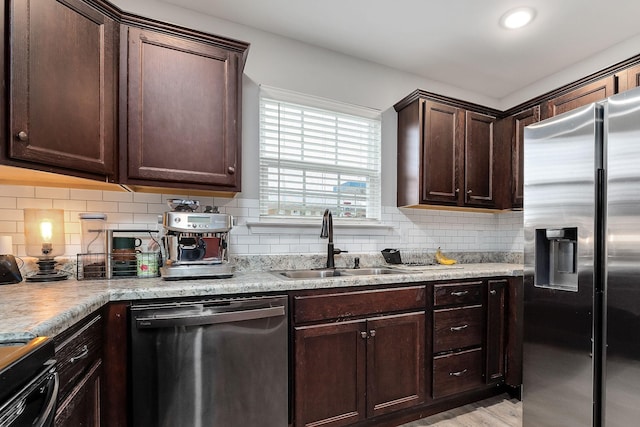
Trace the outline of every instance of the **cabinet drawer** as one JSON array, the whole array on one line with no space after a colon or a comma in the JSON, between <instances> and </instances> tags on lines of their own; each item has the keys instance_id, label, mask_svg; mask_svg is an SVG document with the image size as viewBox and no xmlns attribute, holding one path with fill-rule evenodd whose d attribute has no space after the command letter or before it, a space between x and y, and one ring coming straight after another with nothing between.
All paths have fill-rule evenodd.
<instances>
[{"instance_id":1,"label":"cabinet drawer","mask_svg":"<svg viewBox=\"0 0 640 427\"><path fill-rule=\"evenodd\" d=\"M426 290L425 285L399 288L325 294L321 295L294 296L294 323L300 323L367 315L407 310L424 310L426 306Z\"/></svg>"},{"instance_id":2,"label":"cabinet drawer","mask_svg":"<svg viewBox=\"0 0 640 427\"><path fill-rule=\"evenodd\" d=\"M480 387L484 385L482 379L482 349L479 348L452 354L435 357L433 361L433 397L438 398L458 393Z\"/></svg>"},{"instance_id":3,"label":"cabinet drawer","mask_svg":"<svg viewBox=\"0 0 640 427\"><path fill-rule=\"evenodd\" d=\"M467 307L455 308L433 311L434 321L433 352L437 353L445 351L481 345L483 332L483 310L482 306L471 306Z\"/></svg>"},{"instance_id":4,"label":"cabinet drawer","mask_svg":"<svg viewBox=\"0 0 640 427\"><path fill-rule=\"evenodd\" d=\"M441 284L434 285L434 306L441 306L463 304L469 305L472 304L482 304L482 281L475 281L472 282Z\"/></svg>"},{"instance_id":5,"label":"cabinet drawer","mask_svg":"<svg viewBox=\"0 0 640 427\"><path fill-rule=\"evenodd\" d=\"M86 321L63 334L55 340L56 348L55 357L57 361L57 368L61 385L60 396L60 400L70 392L75 383L84 372L97 360L101 358L102 347L101 340L103 322L101 314L90 317Z\"/></svg>"}]
</instances>

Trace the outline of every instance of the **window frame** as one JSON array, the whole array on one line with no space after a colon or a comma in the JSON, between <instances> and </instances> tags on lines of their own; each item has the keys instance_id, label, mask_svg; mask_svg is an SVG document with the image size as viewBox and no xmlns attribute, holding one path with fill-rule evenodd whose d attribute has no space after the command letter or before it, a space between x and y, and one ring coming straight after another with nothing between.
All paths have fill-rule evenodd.
<instances>
[{"instance_id":1,"label":"window frame","mask_svg":"<svg viewBox=\"0 0 640 427\"><path fill-rule=\"evenodd\" d=\"M351 223L360 222L380 222L382 217L381 199L382 195L382 128L381 112L377 110L286 90L261 85L259 93L259 186L260 220L274 221L307 220L316 220L321 217L325 208L329 208L336 219ZM277 104L278 121L283 107L300 109L299 124L295 119L291 122L300 125L300 140L294 142L300 153L305 153L305 145L313 146L313 143L307 143L304 133L306 123L304 113L315 114L320 112L336 118L334 126L337 131L346 129L350 119L367 131L359 133L367 136L368 143L362 146L371 154L363 158L359 150L357 159L353 159L349 165L341 164L338 151L347 147L353 148L359 138L354 137L353 141L345 142L344 137L336 138L331 147L336 152L333 156L333 164L309 162L310 167L305 167L304 154L300 154L300 160L283 159L282 148L286 143L280 122L275 125L266 121L270 118L273 123L273 116L266 115L275 108L271 106L269 111L265 110L267 104ZM299 172L305 177L309 174L320 174L322 183L321 187L333 187L333 193L325 188L320 192L328 202L312 204L313 208L309 209L302 204L295 215L295 209L282 209L281 186L280 179L283 174L286 179L302 181L301 177L287 178L284 172L287 167L292 174ZM298 188L283 193L297 198L312 194L307 188L307 183L301 183ZM268 198L278 197L276 204L279 213L269 213ZM265 181L276 174L278 178L278 187L268 185ZM274 133L273 126L277 126L277 137L266 137L267 133ZM269 176L268 167L279 170ZM355 177L350 180L341 179L342 175ZM273 156L265 155L269 147ZM356 169L353 164L366 165ZM358 213L366 210L366 217ZM317 156L311 156L312 160L321 159ZM363 187L367 197L362 197ZM350 209L349 203L354 203L354 208ZM352 202L342 200L352 198ZM349 160L347 154L343 160ZM295 202L289 206L296 207ZM332 129L330 125L325 129Z\"/></svg>"}]
</instances>

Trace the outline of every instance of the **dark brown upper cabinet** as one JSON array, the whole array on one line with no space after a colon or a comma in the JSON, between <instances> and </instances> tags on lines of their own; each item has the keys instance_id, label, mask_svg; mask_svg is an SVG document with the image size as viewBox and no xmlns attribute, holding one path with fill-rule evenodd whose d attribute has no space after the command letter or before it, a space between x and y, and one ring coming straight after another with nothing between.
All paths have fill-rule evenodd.
<instances>
[{"instance_id":1,"label":"dark brown upper cabinet","mask_svg":"<svg viewBox=\"0 0 640 427\"><path fill-rule=\"evenodd\" d=\"M249 45L223 39L201 40L123 25L121 36L121 58L127 69L121 80L121 109L126 108L126 117L122 119L120 146L121 152L120 183L163 187L173 187L235 192L240 190L241 89L244 54Z\"/></svg>"},{"instance_id":2,"label":"dark brown upper cabinet","mask_svg":"<svg viewBox=\"0 0 640 427\"><path fill-rule=\"evenodd\" d=\"M618 92L623 92L630 89L640 86L640 65L636 65L629 68L623 70L615 74L618 78Z\"/></svg>"},{"instance_id":3,"label":"dark brown upper cabinet","mask_svg":"<svg viewBox=\"0 0 640 427\"><path fill-rule=\"evenodd\" d=\"M543 120L572 110L579 107L590 104L597 101L603 100L615 93L616 87L616 77L612 75L584 85L547 101L543 103L541 115Z\"/></svg>"},{"instance_id":4,"label":"dark brown upper cabinet","mask_svg":"<svg viewBox=\"0 0 640 427\"><path fill-rule=\"evenodd\" d=\"M511 208L520 210L523 206L523 200L524 148L524 128L529 125L540 121L540 108L537 106L530 108L506 118L508 129L508 133L505 138L511 138L512 145L511 158Z\"/></svg>"},{"instance_id":5,"label":"dark brown upper cabinet","mask_svg":"<svg viewBox=\"0 0 640 427\"><path fill-rule=\"evenodd\" d=\"M117 71L116 49L118 35L116 22L81 0L25 0L9 2L8 60L9 76L7 144L2 155L6 164L104 180L115 175L115 139L117 132L116 87Z\"/></svg>"},{"instance_id":6,"label":"dark brown upper cabinet","mask_svg":"<svg viewBox=\"0 0 640 427\"><path fill-rule=\"evenodd\" d=\"M395 105L398 116L398 206L444 206L494 209L503 206L497 195L504 193L497 189L505 181L495 174L505 169L498 167L496 132L496 115L487 109L476 111L471 109L475 105L451 100L440 102L446 98L433 99L421 91L417 91Z\"/></svg>"},{"instance_id":7,"label":"dark brown upper cabinet","mask_svg":"<svg viewBox=\"0 0 640 427\"><path fill-rule=\"evenodd\" d=\"M496 117L467 111L465 124L464 181L464 205L491 208L497 208L498 206L495 196L494 180L498 179L494 167L494 155L496 147L495 133Z\"/></svg>"}]
</instances>

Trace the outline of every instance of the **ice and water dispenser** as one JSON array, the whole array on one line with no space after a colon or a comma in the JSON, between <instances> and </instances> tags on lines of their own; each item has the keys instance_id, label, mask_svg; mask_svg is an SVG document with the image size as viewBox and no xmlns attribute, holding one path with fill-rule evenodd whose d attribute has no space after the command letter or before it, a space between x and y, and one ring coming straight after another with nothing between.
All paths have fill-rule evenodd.
<instances>
[{"instance_id":1,"label":"ice and water dispenser","mask_svg":"<svg viewBox=\"0 0 640 427\"><path fill-rule=\"evenodd\" d=\"M535 286L540 287L570 291L578 291L578 282L577 259L578 250L577 239L578 231L577 227L570 227L566 228L558 228L536 229L535 244Z\"/></svg>"}]
</instances>

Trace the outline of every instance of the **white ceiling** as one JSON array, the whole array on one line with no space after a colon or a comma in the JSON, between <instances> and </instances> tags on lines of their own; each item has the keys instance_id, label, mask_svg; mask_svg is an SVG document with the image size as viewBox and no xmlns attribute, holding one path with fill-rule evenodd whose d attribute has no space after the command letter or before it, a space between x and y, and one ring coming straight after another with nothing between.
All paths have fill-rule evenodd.
<instances>
[{"instance_id":1,"label":"white ceiling","mask_svg":"<svg viewBox=\"0 0 640 427\"><path fill-rule=\"evenodd\" d=\"M640 34L640 1L634 0L491 0L182 0L163 0L169 3L227 20L391 67L497 99L502 99L536 82ZM505 10L524 5L537 9L537 16L531 25L519 30L504 30L497 23Z\"/></svg>"}]
</instances>

